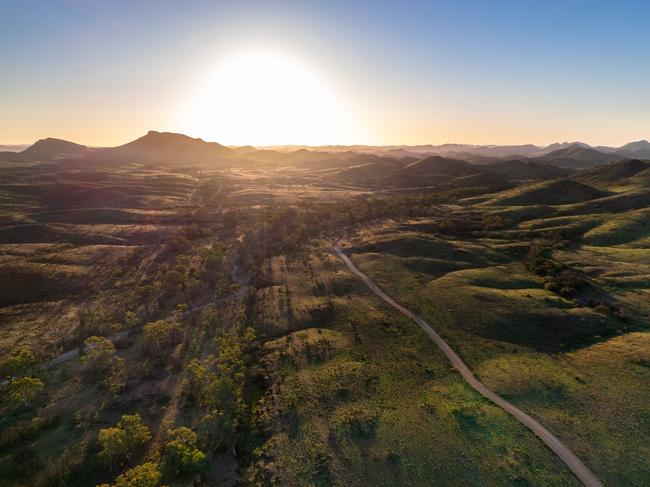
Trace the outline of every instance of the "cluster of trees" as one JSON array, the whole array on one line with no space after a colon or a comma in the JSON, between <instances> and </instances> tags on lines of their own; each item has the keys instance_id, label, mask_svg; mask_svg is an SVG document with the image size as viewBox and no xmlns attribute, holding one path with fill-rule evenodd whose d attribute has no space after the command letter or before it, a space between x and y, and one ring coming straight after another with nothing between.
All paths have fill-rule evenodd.
<instances>
[{"instance_id":1,"label":"cluster of trees","mask_svg":"<svg viewBox=\"0 0 650 487\"><path fill-rule=\"evenodd\" d=\"M415 216L425 216L437 212L439 204L451 200L450 192L435 193L364 198L356 198L327 204L306 202L298 206L288 206L272 207L229 213L244 231L244 242L240 256L249 268L260 265L269 256L292 253L299 249L312 238L328 233L339 235L343 229L357 224L385 218L399 218Z\"/></svg>"},{"instance_id":2,"label":"cluster of trees","mask_svg":"<svg viewBox=\"0 0 650 487\"><path fill-rule=\"evenodd\" d=\"M194 299L202 292L214 292L226 278L225 265L225 253L222 244L215 240L209 247L205 247L192 254L182 255L177 255L171 265L163 263L158 270L157 276L152 285L139 286L138 293L143 299L154 299L158 309L166 309Z\"/></svg>"},{"instance_id":3,"label":"cluster of trees","mask_svg":"<svg viewBox=\"0 0 650 487\"><path fill-rule=\"evenodd\" d=\"M250 373L249 365L255 340L255 334L251 327L244 330L235 329L222 334L217 338L218 353L201 360L195 359L190 362L187 368L189 375L189 394L202 414L198 428L204 442L214 448L234 443L236 432L247 412L244 391L247 377Z\"/></svg>"},{"instance_id":4,"label":"cluster of trees","mask_svg":"<svg viewBox=\"0 0 650 487\"><path fill-rule=\"evenodd\" d=\"M192 260L191 256L182 255L184 256L177 256L173 265L171 266L164 264L160 270L159 277L154 283L155 293L157 297L159 307L164 309L187 301L197 290L200 283L197 277L195 268L192 264Z\"/></svg>"},{"instance_id":5,"label":"cluster of trees","mask_svg":"<svg viewBox=\"0 0 650 487\"><path fill-rule=\"evenodd\" d=\"M180 427L166 432L166 441L159 462L149 461L133 467L118 476L113 487L158 487L164 477L168 479L193 477L204 471L209 465L207 454L199 448L199 439L197 434L188 427ZM123 415L115 426L99 430L98 441L101 447L100 456L106 460L111 472L117 467L122 468L133 464L135 459L140 456L152 437L150 430L142 421L139 414ZM107 484L102 484L103 487L112 487Z\"/></svg>"},{"instance_id":6,"label":"cluster of trees","mask_svg":"<svg viewBox=\"0 0 650 487\"><path fill-rule=\"evenodd\" d=\"M28 347L18 347L11 352L2 365L3 374L7 379L8 383L5 390L6 397L12 402L17 405L22 405L27 408L31 407L32 401L43 392L45 385L42 380L33 374L37 366L37 359Z\"/></svg>"},{"instance_id":7,"label":"cluster of trees","mask_svg":"<svg viewBox=\"0 0 650 487\"><path fill-rule=\"evenodd\" d=\"M110 333L114 333L124 329L129 329L137 326L140 322L140 317L134 312L128 309L121 318L118 314L109 312L108 310L99 306L89 306L78 309L77 313L78 325L76 333L79 340L84 340L89 337L106 335Z\"/></svg>"},{"instance_id":8,"label":"cluster of trees","mask_svg":"<svg viewBox=\"0 0 650 487\"><path fill-rule=\"evenodd\" d=\"M553 241L536 241L531 246L525 260L525 265L529 271L544 278L544 285L546 289L567 298L575 297L578 291L587 285L587 281L575 271L568 268L565 264L558 262L552 258L552 251L554 247Z\"/></svg>"}]
</instances>

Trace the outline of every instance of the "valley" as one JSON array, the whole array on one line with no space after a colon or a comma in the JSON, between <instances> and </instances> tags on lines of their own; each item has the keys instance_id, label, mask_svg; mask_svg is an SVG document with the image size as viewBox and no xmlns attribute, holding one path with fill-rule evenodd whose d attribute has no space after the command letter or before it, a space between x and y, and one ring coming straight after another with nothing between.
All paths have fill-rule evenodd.
<instances>
[{"instance_id":1,"label":"valley","mask_svg":"<svg viewBox=\"0 0 650 487\"><path fill-rule=\"evenodd\" d=\"M580 481L536 435L470 387L424 330L379 299L341 260L332 247L336 241L354 265L386 293L430 324L483 384L551 431L606 486L642 486L648 481L650 313L650 163L643 157L644 144L625 149L590 148L418 147L274 148L228 147L176 134L152 132L124 146L96 149L53 139L42 140L25 150L0 154L0 364L4 380L0 394L0 485L106 485L147 473L170 485L432 485L557 485L580 485ZM110 440L137 431L139 440Z\"/></svg>"}]
</instances>

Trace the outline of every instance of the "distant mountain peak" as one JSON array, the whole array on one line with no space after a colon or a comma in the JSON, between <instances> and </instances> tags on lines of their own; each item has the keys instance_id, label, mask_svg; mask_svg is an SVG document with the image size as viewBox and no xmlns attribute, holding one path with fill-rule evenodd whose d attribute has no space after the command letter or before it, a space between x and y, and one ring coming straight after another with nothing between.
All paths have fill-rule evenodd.
<instances>
[{"instance_id":1,"label":"distant mountain peak","mask_svg":"<svg viewBox=\"0 0 650 487\"><path fill-rule=\"evenodd\" d=\"M37 159L41 158L46 159L51 159L64 156L77 156L88 151L88 147L61 139L49 137L47 138L41 139L20 153L22 155L28 157Z\"/></svg>"}]
</instances>

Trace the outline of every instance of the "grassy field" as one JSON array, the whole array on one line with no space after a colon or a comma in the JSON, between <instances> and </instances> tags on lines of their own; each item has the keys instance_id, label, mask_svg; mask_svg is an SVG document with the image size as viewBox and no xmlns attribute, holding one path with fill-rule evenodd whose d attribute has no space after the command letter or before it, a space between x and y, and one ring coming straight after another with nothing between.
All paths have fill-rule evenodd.
<instances>
[{"instance_id":1,"label":"grassy field","mask_svg":"<svg viewBox=\"0 0 650 487\"><path fill-rule=\"evenodd\" d=\"M534 436L506 414L471 390L451 368L444 356L415 325L386 307L350 276L347 270L326 248L317 250L306 260L290 262L278 272L277 279L285 280L296 307L313 299L313 294L324 293L332 295L333 317L324 327L306 327L266 341L264 362L272 384L267 398L268 410L264 417L269 437L258 452L258 459L251 469L254 478L271 479L285 485L429 485L433 482L442 485L539 485L577 485L570 473ZM416 278L399 283L408 287Z\"/></svg>"},{"instance_id":2,"label":"grassy field","mask_svg":"<svg viewBox=\"0 0 650 487\"><path fill-rule=\"evenodd\" d=\"M361 233L350 241L350 249L355 264L395 298L420 314L432 324L487 385L541 421L577 453L607 485L643 485L650 474L646 462L650 432L647 383L650 379L647 316L647 251L635 248L579 246L554 251L553 257L588 277L621 310L619 315L600 312L581 303L582 296L573 299L556 294L544 286L544 279L528 271L520 259L513 259L505 241L498 245L492 240L447 238L403 232L403 226ZM466 252L474 257L473 266L461 257ZM585 289L585 297L596 291ZM436 268L435 261L444 261Z\"/></svg>"}]
</instances>

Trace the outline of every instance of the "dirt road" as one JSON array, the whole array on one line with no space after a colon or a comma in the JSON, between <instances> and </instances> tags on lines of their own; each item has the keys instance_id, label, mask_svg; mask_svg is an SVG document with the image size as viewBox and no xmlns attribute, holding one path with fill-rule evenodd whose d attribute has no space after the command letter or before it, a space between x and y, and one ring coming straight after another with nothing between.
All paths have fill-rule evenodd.
<instances>
[{"instance_id":1,"label":"dirt road","mask_svg":"<svg viewBox=\"0 0 650 487\"><path fill-rule=\"evenodd\" d=\"M531 430L547 445L585 486L592 487L602 487L602 483L598 479L582 461L552 433L536 420L495 393L478 380L463 361L445 341L433 329L424 319L399 304L384 292L366 275L359 270L345 254L336 242L333 247L334 251L343 261L350 270L356 275L378 296L391 306L415 322L436 344L448 358L456 369L470 386L483 396L513 416L521 423Z\"/></svg>"}]
</instances>

